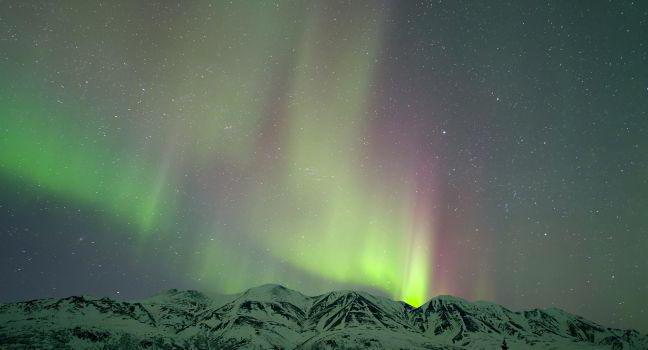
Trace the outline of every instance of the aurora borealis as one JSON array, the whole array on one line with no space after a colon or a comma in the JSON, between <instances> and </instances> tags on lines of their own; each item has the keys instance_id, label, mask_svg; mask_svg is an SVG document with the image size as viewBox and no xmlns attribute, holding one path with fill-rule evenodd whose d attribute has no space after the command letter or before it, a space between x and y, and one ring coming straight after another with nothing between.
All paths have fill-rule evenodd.
<instances>
[{"instance_id":1,"label":"aurora borealis","mask_svg":"<svg viewBox=\"0 0 648 350\"><path fill-rule=\"evenodd\" d=\"M86 293L137 298L168 288L190 288L229 294L265 283L279 283L310 294L349 288L371 290L418 306L439 293L492 301L514 308L556 306L607 324L648 330L645 296L648 292L648 128L648 7L638 2L507 2L375 1L93 2L0 1L0 238L0 295L1 301Z\"/></svg>"}]
</instances>

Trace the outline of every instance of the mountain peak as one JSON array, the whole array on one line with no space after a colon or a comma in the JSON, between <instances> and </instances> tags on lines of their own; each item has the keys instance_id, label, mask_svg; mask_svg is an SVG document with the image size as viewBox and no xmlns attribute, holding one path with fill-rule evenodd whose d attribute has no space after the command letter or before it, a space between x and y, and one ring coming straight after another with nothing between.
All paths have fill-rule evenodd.
<instances>
[{"instance_id":1,"label":"mountain peak","mask_svg":"<svg viewBox=\"0 0 648 350\"><path fill-rule=\"evenodd\" d=\"M302 294L298 292L287 288L279 284L266 284L256 287L250 288L243 292L243 295L251 296L274 297L282 298L288 295Z\"/></svg>"},{"instance_id":2,"label":"mountain peak","mask_svg":"<svg viewBox=\"0 0 648 350\"><path fill-rule=\"evenodd\" d=\"M648 350L648 337L632 330L607 328L555 308L515 312L493 303L468 301L451 295L436 296L419 308L413 308L401 302L359 291L337 291L315 296L307 296L277 284L266 284L235 295L211 297L194 290L168 290L150 298L135 302L119 301L108 298L72 297L57 300L50 299L0 305L0 348L13 348L17 344L32 348L139 348L159 344L163 349L180 348L194 349L211 348L250 349L263 348L309 349L314 348L382 348L432 349L498 349L504 335L511 349L607 349Z\"/></svg>"},{"instance_id":3,"label":"mountain peak","mask_svg":"<svg viewBox=\"0 0 648 350\"><path fill-rule=\"evenodd\" d=\"M434 297L429 301L437 301L455 303L470 303L467 300L456 296L450 295L439 295Z\"/></svg>"},{"instance_id":4,"label":"mountain peak","mask_svg":"<svg viewBox=\"0 0 648 350\"><path fill-rule=\"evenodd\" d=\"M305 303L308 303L308 297L295 290L290 289L278 284L265 284L260 286L251 288L242 293L239 299L269 302L288 302L300 307L306 307Z\"/></svg>"},{"instance_id":5,"label":"mountain peak","mask_svg":"<svg viewBox=\"0 0 648 350\"><path fill-rule=\"evenodd\" d=\"M167 300L173 302L179 300L189 300L197 302L204 302L209 300L210 298L204 294L196 290L181 290L172 288L155 295L148 300Z\"/></svg>"},{"instance_id":6,"label":"mountain peak","mask_svg":"<svg viewBox=\"0 0 648 350\"><path fill-rule=\"evenodd\" d=\"M279 284L264 284L259 286L250 288L246 291L262 292L273 293L282 293L286 291L291 291L291 290Z\"/></svg>"}]
</instances>

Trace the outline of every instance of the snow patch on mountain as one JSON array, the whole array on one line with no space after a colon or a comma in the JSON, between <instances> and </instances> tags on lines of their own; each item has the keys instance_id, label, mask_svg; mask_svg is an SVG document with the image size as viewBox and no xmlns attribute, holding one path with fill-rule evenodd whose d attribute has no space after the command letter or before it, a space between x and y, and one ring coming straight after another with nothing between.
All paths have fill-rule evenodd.
<instances>
[{"instance_id":1,"label":"snow patch on mountain","mask_svg":"<svg viewBox=\"0 0 648 350\"><path fill-rule=\"evenodd\" d=\"M471 302L452 296L438 296L417 308L404 303L358 291L338 291L316 296L307 296L279 285L264 285L238 294L228 295L208 295L195 291L168 290L147 299L129 302L88 296L76 296L60 299L43 299L0 305L0 349L38 348L43 349L261 349L497 349L505 337L511 349L581 349L648 350L648 337L633 330L608 328L558 309L538 309L516 312L496 304L485 302Z\"/></svg>"}]
</instances>

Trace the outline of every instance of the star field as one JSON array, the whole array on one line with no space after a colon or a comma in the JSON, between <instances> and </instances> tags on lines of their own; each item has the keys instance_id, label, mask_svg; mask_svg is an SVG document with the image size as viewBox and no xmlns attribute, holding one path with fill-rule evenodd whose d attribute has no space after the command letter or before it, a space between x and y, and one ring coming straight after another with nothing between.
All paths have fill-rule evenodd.
<instances>
[{"instance_id":1,"label":"star field","mask_svg":"<svg viewBox=\"0 0 648 350\"><path fill-rule=\"evenodd\" d=\"M0 301L87 294L139 298L169 288L189 288L229 294L266 283L280 283L308 294L351 288L366 290L418 305L438 294L493 301L513 309L555 306L608 325L648 331L648 259L648 5L639 1L596 2L322 1L207 2L76 2L0 1L0 286Z\"/></svg>"}]
</instances>

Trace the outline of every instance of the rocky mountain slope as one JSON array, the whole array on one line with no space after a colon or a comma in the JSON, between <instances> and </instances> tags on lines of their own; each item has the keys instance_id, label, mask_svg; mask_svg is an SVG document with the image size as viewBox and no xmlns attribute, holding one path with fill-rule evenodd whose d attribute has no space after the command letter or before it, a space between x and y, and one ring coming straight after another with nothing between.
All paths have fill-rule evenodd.
<instances>
[{"instance_id":1,"label":"rocky mountain slope","mask_svg":"<svg viewBox=\"0 0 648 350\"><path fill-rule=\"evenodd\" d=\"M419 308L362 292L333 292L318 296L310 297L277 285L264 285L236 295L210 297L195 291L171 290L141 301L130 302L83 296L76 296L60 299L44 299L0 305L0 349L458 349L497 349L505 337L511 349L583 349L648 350L648 337L635 331L609 328L557 309L514 312L496 304L481 302L472 303L455 297L445 296L435 297Z\"/></svg>"}]
</instances>

